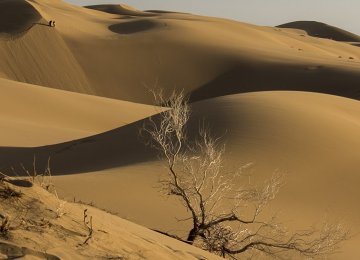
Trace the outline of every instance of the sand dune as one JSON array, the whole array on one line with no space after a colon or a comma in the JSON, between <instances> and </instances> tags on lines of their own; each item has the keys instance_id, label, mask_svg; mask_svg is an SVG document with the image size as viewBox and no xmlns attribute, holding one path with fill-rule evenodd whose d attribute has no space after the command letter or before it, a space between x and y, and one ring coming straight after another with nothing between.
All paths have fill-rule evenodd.
<instances>
[{"instance_id":1,"label":"sand dune","mask_svg":"<svg viewBox=\"0 0 360 260\"><path fill-rule=\"evenodd\" d=\"M159 177L165 171L154 150L144 145L144 141L139 135L139 130L148 117L161 109L146 105L154 100L147 90L162 87L167 94L173 89L184 89L191 97L193 111L189 131L192 136L196 135L199 120L206 120L215 135L222 136L222 141L227 144L226 165L230 168L253 162L251 182L261 182L277 169L288 173L286 185L272 209L280 212L281 219L292 228L301 228L320 221L325 211L334 217L343 218L355 233L360 231L360 211L358 205L360 176L358 172L360 148L360 51L357 45L358 37L340 29L314 22L287 24L285 28L262 27L228 20L181 13L155 11L143 12L124 5L102 5L85 8L71 5L59 0L36 0L20 1L0 0L0 171L7 174L26 175L22 165L31 172L34 167L40 174L51 157L51 169L59 194L70 200L76 199L90 202L147 227L184 235L190 223L176 221L175 217L186 217L186 213L175 200L161 198L156 188ZM142 249L149 259L198 258L204 253L92 208L102 228L112 235L101 235L86 254L84 258L119 248L122 253L135 253ZM21 232L13 244L0 242L0 255L9 249L35 256L71 258L80 252L64 249L65 242L52 233L45 236L55 239L52 244L61 243L60 247L46 246L36 251L31 243L42 243L43 237L26 242ZM359 237L354 237L344 248L344 252L332 259L358 259L360 255L358 248ZM80 218L83 208L76 204L69 204L70 217ZM48 198L34 188L28 195ZM60 227L72 230L72 226L60 219ZM56 20L56 28L46 26L49 20ZM53 207L53 197L46 202ZM79 243L77 238L70 243Z\"/></svg>"},{"instance_id":2,"label":"sand dune","mask_svg":"<svg viewBox=\"0 0 360 260\"><path fill-rule=\"evenodd\" d=\"M140 140L139 134L139 130L142 125L140 121L110 131L85 138L70 141L58 144L35 147L12 147L4 146L0 147L0 155L1 163L0 168L4 170L14 166L19 175L23 173L19 163L23 163L27 168L31 168L35 154L40 172L46 164L48 158L52 157L52 169L55 174L69 174L82 173L92 171L97 171L149 161L156 159L156 156L150 148L146 148ZM71 159L71 165L67 162Z\"/></svg>"},{"instance_id":3,"label":"sand dune","mask_svg":"<svg viewBox=\"0 0 360 260\"><path fill-rule=\"evenodd\" d=\"M28 2L21 0L0 0L0 36L7 36L15 33L19 33L28 30L32 25L40 20L41 16L39 12L31 6Z\"/></svg>"},{"instance_id":4,"label":"sand dune","mask_svg":"<svg viewBox=\"0 0 360 260\"><path fill-rule=\"evenodd\" d=\"M284 163L294 157L290 155L290 150L297 153L304 152L304 144L301 140L309 140L309 145L313 145L322 149L317 143L340 148L345 147L356 140L358 123L359 103L353 100L333 96L310 93L292 92L258 92L218 98L200 102L194 104L194 126L198 126L197 120L206 119L216 134L221 136L225 134L224 141L229 142L229 150L234 150L235 156L239 156L237 148L245 149L247 155L241 160L252 161L262 157L256 153L267 153L270 148L283 149L278 152L284 153L283 161L277 163L279 167L286 167ZM31 154L44 154L46 159L50 153L54 155L54 173L58 172L64 174L68 173L94 171L111 168L130 165L156 159L152 151L145 146L139 135L139 130L143 124L142 120L94 136L59 144L42 147L23 149ZM12 147L2 148L2 155L11 157ZM274 141L280 142L285 139L287 147L281 147ZM333 130L329 133L322 134L324 126ZM13 148L16 155L23 150L19 147ZM321 164L324 162L317 157L313 162ZM70 158L75 159L70 166L66 163ZM272 128L264 126L271 122ZM298 131L294 131L297 125L301 127ZM259 143L254 144L252 140L259 140ZM341 136L341 141L335 138L335 136ZM324 155L329 156L329 153L324 151ZM320 139L325 141L314 142ZM264 124L263 128L257 126ZM357 149L356 144L352 149ZM300 145L297 151L296 146ZM247 139L249 143L244 143Z\"/></svg>"},{"instance_id":5,"label":"sand dune","mask_svg":"<svg viewBox=\"0 0 360 260\"><path fill-rule=\"evenodd\" d=\"M245 24L183 14L162 14L158 17L127 19L123 17L117 21L112 20L108 27L110 31L117 33L105 42L101 39L85 43L73 39L72 43L83 47L75 54L94 84L105 86L96 94L139 102L151 103L151 97L144 94L147 87L159 87L170 89L174 87L183 88L190 92L196 92L193 98L197 100L221 95L251 91L284 89L307 90L328 93L341 93L348 97L359 98L355 95L348 92L357 91L359 77L359 49L342 43L290 34L272 29L253 26ZM104 72L100 71L96 62L90 62L87 58L94 48L98 48L105 44L108 48L99 55L91 53L92 58L105 64L111 64ZM287 68L287 73L282 73L283 68ZM119 79L113 81L114 77Z\"/></svg>"},{"instance_id":6,"label":"sand dune","mask_svg":"<svg viewBox=\"0 0 360 260\"><path fill-rule=\"evenodd\" d=\"M354 100L322 94L294 92L260 92L222 97L194 104L192 127L198 127L198 121L205 118L215 133L222 136L227 145L227 166L238 166L251 162L255 163L252 181L259 182L268 177L278 168L287 173L287 184L273 207L283 212L282 218L292 227L318 222L326 211L337 217L344 218L353 228L354 233L358 231L360 213L357 206L359 176L357 172L360 146L356 140L360 140L360 103ZM117 212L122 216L152 228L159 228L163 230L174 230L182 234L184 226L174 221L175 214L185 214L173 200L164 201L155 189L159 173L164 171L153 152L145 148L136 135L137 130L142 124L138 122L97 136L59 145L27 149L1 148L2 161L12 162L16 166L16 160L20 160L30 167L35 153L39 159L38 164L41 168L48 155L51 155L53 174L59 174L101 171L87 174L61 176L54 178L61 193L68 198L76 197L102 206ZM347 245L347 259L353 259L356 239ZM109 191L100 195L92 193L92 187ZM165 206L169 214L159 214ZM116 191L123 195L113 198ZM302 219L296 218L299 214L303 215Z\"/></svg>"},{"instance_id":7,"label":"sand dune","mask_svg":"<svg viewBox=\"0 0 360 260\"><path fill-rule=\"evenodd\" d=\"M261 92L257 93L229 96L201 102L194 104L194 125L198 126L197 120L205 118L213 130L222 136L227 145L227 165L236 166L243 165L250 162L254 162L252 181L259 182L268 177L277 169L287 173L287 183L272 208L281 212L281 219L291 227L299 227L320 222L325 213L344 219L351 226L354 233L358 232L360 212L357 207L358 189L360 178L357 170L359 165L357 156L360 152L359 137L360 117L360 105L358 101L326 95L294 92ZM157 192L158 173L165 172L160 163L129 164L125 167L81 175L61 176L55 178L61 193L69 199L76 197L105 207L146 226L183 234L185 224L177 222L174 217L185 217L186 213L176 206L176 201L163 199ZM334 259L344 258L349 259L356 259L360 256L356 245L360 239L356 237L345 246L343 255L336 255ZM96 187L107 189L109 193L95 196L89 191ZM82 149L78 146L73 153L74 158L83 158L78 154ZM138 147L134 146L131 152L141 157L141 152L137 152ZM119 165L126 161L119 155ZM81 183L85 188L74 191ZM119 197L115 198L110 194L118 193ZM167 213L159 215L165 208ZM148 200L152 201L151 205L147 204Z\"/></svg>"},{"instance_id":8,"label":"sand dune","mask_svg":"<svg viewBox=\"0 0 360 260\"><path fill-rule=\"evenodd\" d=\"M81 138L103 132L144 118L160 111L151 106L138 104L129 102L98 97L51 89L3 79L0 79L0 125L1 131L0 142L2 146L34 146L47 145Z\"/></svg>"},{"instance_id":9,"label":"sand dune","mask_svg":"<svg viewBox=\"0 0 360 260\"><path fill-rule=\"evenodd\" d=\"M253 181L259 181L273 173L278 168L288 173L286 185L273 208L281 211L285 222L291 227L320 222L325 211L346 220L352 226L354 233L358 231L360 213L357 206L359 175L357 175L359 147L358 143L360 122L359 115L359 102L326 95L291 92L264 92L224 97L195 104L194 120L205 118L218 134L223 134L227 130L223 138L227 143L229 165L237 166L250 162L255 162ZM171 216L184 216L185 213L176 207L176 201L162 199L155 189L159 173L164 172L160 163L146 163L82 175L62 176L55 178L61 193L70 199L74 196L118 212L122 216L150 227L180 233L184 231L183 223L176 222ZM356 247L357 237L346 248L343 258L355 260L358 256ZM90 191L97 187L106 189L110 192L94 196ZM144 196L152 201L151 205L144 203ZM159 216L159 212L166 208L167 213ZM116 198L112 197L115 192L121 195ZM74 188L79 186L84 185L85 189ZM139 154L134 146L134 152ZM119 157L119 162L124 159ZM301 214L301 219L297 218Z\"/></svg>"},{"instance_id":10,"label":"sand dune","mask_svg":"<svg viewBox=\"0 0 360 260\"><path fill-rule=\"evenodd\" d=\"M8 231L9 240L0 239L0 258L5 259L49 259L53 260L66 259L177 259L187 259L191 260L202 259L222 259L209 253L142 227L113 215L87 205L72 203L65 203L36 184L31 187L21 187L11 184L12 180L8 182L0 182L0 188L1 192L6 186L22 194L20 198L2 198L1 209L1 220L5 216L10 217L13 226L18 225L17 229ZM93 233L87 244L83 244L89 232L83 221L85 208L88 215L87 219L92 218ZM22 183L31 184L22 180Z\"/></svg>"},{"instance_id":11,"label":"sand dune","mask_svg":"<svg viewBox=\"0 0 360 260\"><path fill-rule=\"evenodd\" d=\"M293 33L285 29L261 27L228 20L176 13L158 12L154 17L133 16L114 14L73 6L60 1L35 0L30 2L46 21L53 19L57 21L56 29L38 25L25 36L31 39L21 38L13 49L17 49L16 56L23 66L21 71L15 73L6 68L5 64L14 62L10 55L3 55L1 72L10 78L25 82L107 97L143 103L152 103L152 98L145 89L161 87L166 89L183 88L188 92L194 92L193 101L221 95L263 90L290 90L311 91L335 94L358 99L358 88L360 63L360 49L345 43ZM20 56L21 52L33 57L45 51L54 53L51 59L42 56L32 59ZM41 59L46 61L38 64L47 64L48 68L42 68L40 74L38 65L33 62ZM0 51L8 53L9 42L0 47Z\"/></svg>"},{"instance_id":12,"label":"sand dune","mask_svg":"<svg viewBox=\"0 0 360 260\"><path fill-rule=\"evenodd\" d=\"M314 21L295 21L297 22L292 22L284 24L278 26L276 27L283 28L294 28L303 30L309 35L316 37L331 39L338 41L352 42L356 42L360 41L360 36L333 26L331 26L327 24Z\"/></svg>"},{"instance_id":13,"label":"sand dune","mask_svg":"<svg viewBox=\"0 0 360 260\"><path fill-rule=\"evenodd\" d=\"M42 20L40 24L36 24L22 36L13 38L0 38L0 70L5 78L28 83L84 93L93 93L86 76L83 70L70 50L58 32L54 28L48 27L46 21Z\"/></svg>"}]
</instances>

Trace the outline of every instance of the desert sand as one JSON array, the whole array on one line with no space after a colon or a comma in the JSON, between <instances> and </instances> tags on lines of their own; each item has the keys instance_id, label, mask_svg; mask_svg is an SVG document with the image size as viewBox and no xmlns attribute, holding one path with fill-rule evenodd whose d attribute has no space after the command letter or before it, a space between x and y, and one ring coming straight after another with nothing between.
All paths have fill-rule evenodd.
<instances>
[{"instance_id":1,"label":"desert sand","mask_svg":"<svg viewBox=\"0 0 360 260\"><path fill-rule=\"evenodd\" d=\"M138 131L149 117L166 108L152 106L153 98L149 90L162 88L168 94L174 89L183 90L190 96L192 110L189 135L195 135L200 121L204 120L226 146L226 165L230 168L250 164L251 182L260 183L278 170L286 173L286 184L271 207L290 228L299 229L318 223L327 215L334 219L342 219L355 235L331 259L359 259L360 210L358 206L360 176L358 172L360 147L360 59L359 36L332 26L316 22L296 22L274 27L263 27L230 20L167 11L143 11L124 5L74 6L60 0L2 0L0 4L0 101L0 171L8 175L26 176L25 168L42 172L51 157L51 174L59 199L36 185L30 188L14 187L24 193L23 202L35 197L38 212L47 212L45 222L55 226L57 231L41 228L49 242L44 242L37 231L14 230L13 241L0 239L0 253L5 254L10 247L31 257L58 257L62 259L100 259L114 256L135 259L217 259L213 255L150 230L157 230L184 236L189 227L189 222L180 222L175 219L189 216L178 201L166 198L158 192L158 179L166 172L155 151L145 144ZM96 227L88 249L77 245L83 240L86 229L82 222L84 208L89 209ZM1 204L1 209L15 216L17 208L10 204ZM64 216L55 216L60 204L64 206ZM49 20L56 20L56 27L47 26ZM93 203L98 208L75 202ZM109 214L97 208L115 213ZM70 201L63 205L62 199Z\"/></svg>"},{"instance_id":2,"label":"desert sand","mask_svg":"<svg viewBox=\"0 0 360 260\"><path fill-rule=\"evenodd\" d=\"M338 41L351 42L356 42L360 41L360 37L357 35L333 26L332 26L322 23L314 21L298 21L296 22L292 22L284 24L278 26L276 27L283 28L290 28L299 29L304 31L309 35L318 37L322 38L331 39Z\"/></svg>"},{"instance_id":3,"label":"desert sand","mask_svg":"<svg viewBox=\"0 0 360 260\"><path fill-rule=\"evenodd\" d=\"M147 105L81 94L43 87L4 79L0 79L0 88L2 94L0 98L1 120L0 122L2 131L1 142L2 146L17 146L21 147L45 145L78 139L87 136L91 136L101 132L107 131L120 126L126 125L157 113L163 109ZM115 110L118 115L115 118L113 114Z\"/></svg>"},{"instance_id":4,"label":"desert sand","mask_svg":"<svg viewBox=\"0 0 360 260\"><path fill-rule=\"evenodd\" d=\"M65 203L45 190L37 184L31 187L23 187L17 183L13 184L4 182L0 184L0 190L7 186L22 194L20 198L2 198L0 209L4 212L10 212L18 218L10 219L13 225L22 225L25 229L15 229L9 233L9 237L0 240L0 259L50 259L54 260L61 259L188 259L222 259L209 253L158 233L150 230L88 205L73 203ZM93 235L91 243L84 244L89 234L88 228L84 223L84 215L85 209L87 215L85 221L92 219L92 229ZM27 210L22 204L31 205L31 210ZM21 220L26 224L18 224Z\"/></svg>"}]
</instances>

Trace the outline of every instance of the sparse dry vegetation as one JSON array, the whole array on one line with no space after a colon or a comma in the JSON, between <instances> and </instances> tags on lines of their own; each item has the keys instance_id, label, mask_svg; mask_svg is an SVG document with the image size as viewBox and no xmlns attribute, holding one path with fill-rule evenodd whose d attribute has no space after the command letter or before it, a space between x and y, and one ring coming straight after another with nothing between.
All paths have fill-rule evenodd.
<instances>
[{"instance_id":1,"label":"sparse dry vegetation","mask_svg":"<svg viewBox=\"0 0 360 260\"><path fill-rule=\"evenodd\" d=\"M16 190L12 188L8 185L4 183L2 183L0 189L0 198L3 199L20 198L22 194L21 192L17 191Z\"/></svg>"},{"instance_id":2,"label":"sparse dry vegetation","mask_svg":"<svg viewBox=\"0 0 360 260\"><path fill-rule=\"evenodd\" d=\"M2 216L1 214L1 219L0 232L0 236L3 238L8 238L9 233L10 225L9 217L5 216Z\"/></svg>"},{"instance_id":3,"label":"sparse dry vegetation","mask_svg":"<svg viewBox=\"0 0 360 260\"><path fill-rule=\"evenodd\" d=\"M51 192L55 192L56 193L54 186L51 180L52 175L51 174L51 169L50 165L51 161L51 157L48 157L47 162L45 166L43 171L39 174L37 164L37 159L35 155L33 157L32 170L27 169L21 162L20 166L21 168L28 178L32 183L36 183L45 189ZM14 171L15 175L18 175L15 173Z\"/></svg>"},{"instance_id":4,"label":"sparse dry vegetation","mask_svg":"<svg viewBox=\"0 0 360 260\"><path fill-rule=\"evenodd\" d=\"M86 245L88 242L92 237L93 233L92 216L88 216L88 209L84 209L83 215L84 213L83 222L87 230L87 233L86 238L82 245Z\"/></svg>"},{"instance_id":5,"label":"sparse dry vegetation","mask_svg":"<svg viewBox=\"0 0 360 260\"><path fill-rule=\"evenodd\" d=\"M184 94L173 92L169 99L165 99L161 93L155 95L157 105L166 105L170 107L169 111L162 112L156 117L151 118L144 126L141 133L149 135L151 145L157 149L166 162L168 174L161 182L162 191L168 195L177 197L189 213L192 226L185 241L224 257L235 258L241 254L246 253L254 254L258 252L275 257L280 257L292 252L307 257L323 256L335 252L341 243L349 238L349 233L341 224L325 222L319 229L313 228L292 233L276 220L276 216L270 217L264 216L263 213L269 203L274 200L283 183L283 176L276 173L260 187L244 182L243 168L230 172L225 172L223 163L225 150L225 146L220 143L219 139L212 137L209 129L199 128L198 137L193 140L187 136L186 129L190 114L190 107Z\"/></svg>"}]
</instances>

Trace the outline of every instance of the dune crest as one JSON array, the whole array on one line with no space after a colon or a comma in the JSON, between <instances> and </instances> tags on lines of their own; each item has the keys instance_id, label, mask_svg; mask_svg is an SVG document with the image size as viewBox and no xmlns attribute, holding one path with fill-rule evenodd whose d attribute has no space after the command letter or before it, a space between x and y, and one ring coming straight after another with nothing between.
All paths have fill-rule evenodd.
<instances>
[{"instance_id":1,"label":"dune crest","mask_svg":"<svg viewBox=\"0 0 360 260\"><path fill-rule=\"evenodd\" d=\"M24 0L2 0L0 3L0 37L10 37L15 34L22 33L28 30L35 24L39 22L42 18L39 12L30 4Z\"/></svg>"},{"instance_id":2,"label":"dune crest","mask_svg":"<svg viewBox=\"0 0 360 260\"><path fill-rule=\"evenodd\" d=\"M77 139L107 131L139 120L147 117L160 111L160 108L156 108L151 106L81 94L21 83L0 78L0 123L1 133L0 140L1 146L36 146L47 145Z\"/></svg>"},{"instance_id":3,"label":"dune crest","mask_svg":"<svg viewBox=\"0 0 360 260\"><path fill-rule=\"evenodd\" d=\"M321 38L332 39L337 41L354 42L360 42L360 36L344 30L324 23L313 21L296 21L276 26L282 28L294 28L304 30L308 35Z\"/></svg>"},{"instance_id":4,"label":"dune crest","mask_svg":"<svg viewBox=\"0 0 360 260\"><path fill-rule=\"evenodd\" d=\"M360 49L349 44L309 36L299 32L290 32L286 29L263 27L222 19L170 12L157 12L155 16L148 17L113 14L71 5L61 1L33 0L31 4L45 20L56 20L57 28L35 27L30 33L14 42L0 43L0 73L5 74L8 78L29 83L94 95L148 104L152 103L152 97L146 89L160 87L169 92L176 86L193 95L193 100L200 100L223 95L266 90L288 90L309 91L334 94L357 99L359 91ZM46 67L36 60L45 60ZM119 6L106 5L102 7L114 8ZM13 56L22 58L16 58L18 64L14 64ZM53 53L50 59L45 53ZM120 6L121 10L132 10Z\"/></svg>"},{"instance_id":5,"label":"dune crest","mask_svg":"<svg viewBox=\"0 0 360 260\"><path fill-rule=\"evenodd\" d=\"M24 34L19 37L8 39L0 39L0 70L7 79L33 84L90 94L94 93L90 85L86 75L70 49L55 28L47 26L47 22L41 19L41 24L37 24Z\"/></svg>"}]
</instances>

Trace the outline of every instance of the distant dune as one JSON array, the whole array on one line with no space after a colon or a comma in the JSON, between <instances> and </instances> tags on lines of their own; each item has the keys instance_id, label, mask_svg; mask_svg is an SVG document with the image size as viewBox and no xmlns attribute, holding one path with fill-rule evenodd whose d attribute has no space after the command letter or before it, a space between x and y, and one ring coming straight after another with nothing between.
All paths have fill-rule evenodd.
<instances>
[{"instance_id":1,"label":"distant dune","mask_svg":"<svg viewBox=\"0 0 360 260\"><path fill-rule=\"evenodd\" d=\"M102 5L100 9L117 9L116 14L78 7L59 1L34 0L31 3L45 20L56 20L57 27L36 26L16 43L0 41L0 71L8 78L29 83L106 97L150 104L153 98L146 89L160 87L170 91L175 87L184 89L193 95L193 100L200 100L221 95L268 90L292 90L322 92L358 99L360 74L360 49L345 43L312 37L278 28L261 27L228 20L168 12L158 12L155 16L145 17L136 11L130 16L122 13L134 9L122 6Z\"/></svg>"},{"instance_id":2,"label":"distant dune","mask_svg":"<svg viewBox=\"0 0 360 260\"><path fill-rule=\"evenodd\" d=\"M96 10L109 13L112 14L124 15L135 16L152 16L152 14L150 13L143 12L132 7L124 4L114 5L109 5L103 4L105 5L98 5L84 6L87 8Z\"/></svg>"},{"instance_id":3,"label":"distant dune","mask_svg":"<svg viewBox=\"0 0 360 260\"><path fill-rule=\"evenodd\" d=\"M312 36L317 37L336 40L336 41L355 42L359 42L360 40L360 36L336 27L327 24L314 21L295 21L297 22L292 22L284 24L278 26L276 27L283 28L292 28L304 30L307 34Z\"/></svg>"}]
</instances>

